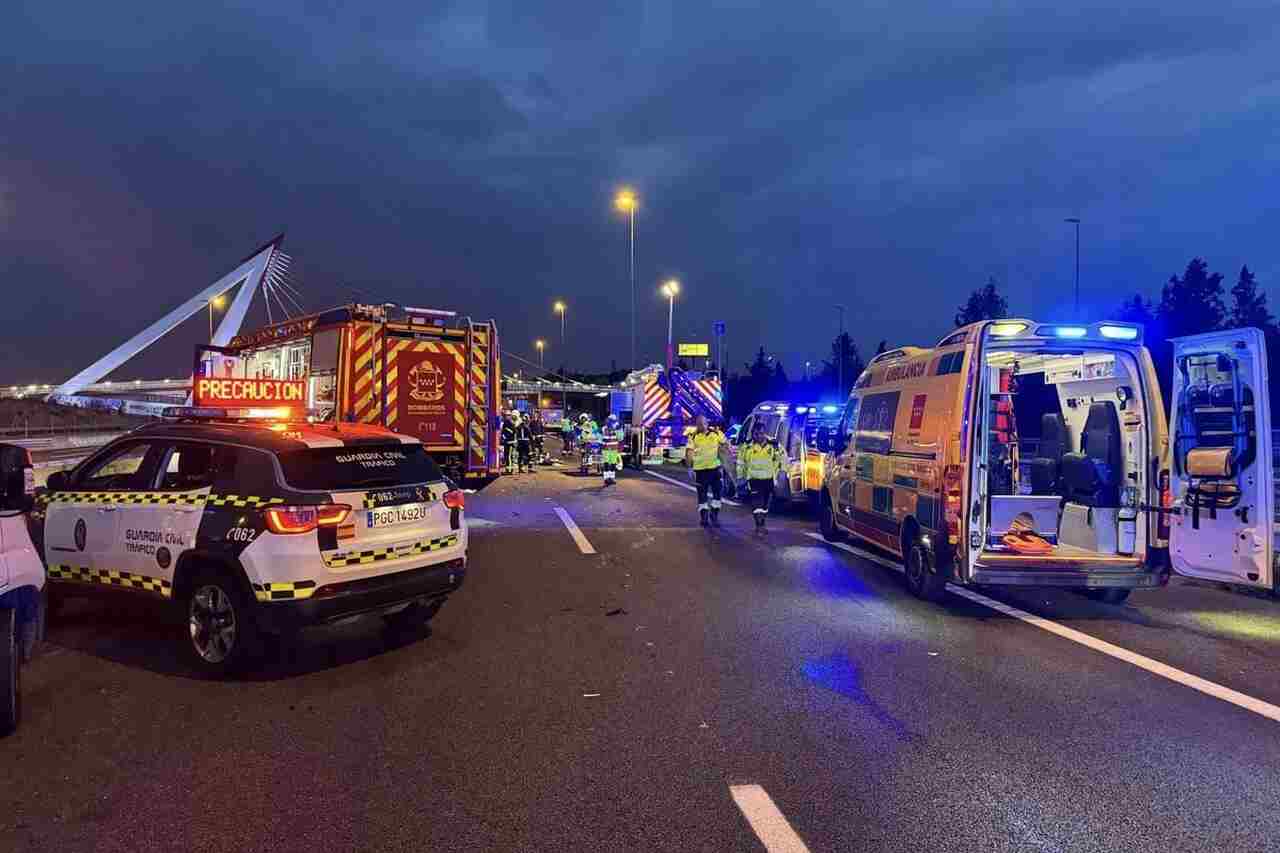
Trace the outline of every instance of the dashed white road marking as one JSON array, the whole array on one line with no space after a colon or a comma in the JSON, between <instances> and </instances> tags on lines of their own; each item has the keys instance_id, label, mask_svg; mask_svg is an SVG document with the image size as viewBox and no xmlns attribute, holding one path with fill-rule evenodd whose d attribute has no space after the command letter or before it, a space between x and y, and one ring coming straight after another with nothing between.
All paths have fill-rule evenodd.
<instances>
[{"instance_id":1,"label":"dashed white road marking","mask_svg":"<svg viewBox=\"0 0 1280 853\"><path fill-rule=\"evenodd\" d=\"M1249 711L1276 722L1280 722L1280 706L1256 698L1184 671L1056 622L1030 613L955 584L947 584L947 591L1043 630L1207 695ZM804 535L877 564L902 572L900 565L888 559L841 542L828 542L819 534L807 531Z\"/></svg>"},{"instance_id":2,"label":"dashed white road marking","mask_svg":"<svg viewBox=\"0 0 1280 853\"><path fill-rule=\"evenodd\" d=\"M560 518L582 554L596 554L596 551L569 514L563 507L555 506L554 511Z\"/></svg>"},{"instance_id":3,"label":"dashed white road marking","mask_svg":"<svg viewBox=\"0 0 1280 853\"><path fill-rule=\"evenodd\" d=\"M679 487L696 493L697 489L694 485L680 481L668 476L651 471L644 471L649 475ZM726 498L722 498L724 503L735 506L740 506L741 504L733 500Z\"/></svg>"},{"instance_id":4,"label":"dashed white road marking","mask_svg":"<svg viewBox=\"0 0 1280 853\"><path fill-rule=\"evenodd\" d=\"M766 791L758 784L729 785L731 796L769 853L808 853L808 848L794 830Z\"/></svg>"}]
</instances>

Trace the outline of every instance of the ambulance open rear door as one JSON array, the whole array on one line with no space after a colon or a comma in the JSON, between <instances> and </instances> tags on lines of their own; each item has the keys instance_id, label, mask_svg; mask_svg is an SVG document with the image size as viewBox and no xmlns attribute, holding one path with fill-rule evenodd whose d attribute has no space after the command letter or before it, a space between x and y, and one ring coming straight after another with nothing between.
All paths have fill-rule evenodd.
<instances>
[{"instance_id":1,"label":"ambulance open rear door","mask_svg":"<svg viewBox=\"0 0 1280 853\"><path fill-rule=\"evenodd\" d=\"M1173 570L1184 576L1267 589L1276 588L1273 565L1274 471L1265 338L1259 329L1245 328L1174 339L1174 351L1169 472L1174 513L1170 519L1170 557Z\"/></svg>"}]
</instances>

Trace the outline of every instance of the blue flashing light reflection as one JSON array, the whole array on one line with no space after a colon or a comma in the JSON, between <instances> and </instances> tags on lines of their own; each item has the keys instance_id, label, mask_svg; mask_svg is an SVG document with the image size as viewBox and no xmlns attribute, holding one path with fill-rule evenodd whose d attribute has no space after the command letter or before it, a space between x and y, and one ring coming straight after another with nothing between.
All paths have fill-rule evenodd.
<instances>
[{"instance_id":1,"label":"blue flashing light reflection","mask_svg":"<svg viewBox=\"0 0 1280 853\"><path fill-rule=\"evenodd\" d=\"M1121 326L1103 325L1099 327L1099 333L1105 338L1117 340L1135 340L1138 336L1138 329L1131 327Z\"/></svg>"}]
</instances>

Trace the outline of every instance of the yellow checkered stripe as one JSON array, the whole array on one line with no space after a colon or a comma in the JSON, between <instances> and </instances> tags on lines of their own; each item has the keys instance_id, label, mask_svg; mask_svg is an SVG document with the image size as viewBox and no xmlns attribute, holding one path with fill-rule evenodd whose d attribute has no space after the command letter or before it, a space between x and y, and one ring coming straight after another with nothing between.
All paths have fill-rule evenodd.
<instances>
[{"instance_id":1,"label":"yellow checkered stripe","mask_svg":"<svg viewBox=\"0 0 1280 853\"><path fill-rule=\"evenodd\" d=\"M252 584L253 589L256 600L262 602L288 600L301 600L311 597L316 590L317 584L315 580L302 580L304 581L270 583L262 584Z\"/></svg>"},{"instance_id":2,"label":"yellow checkered stripe","mask_svg":"<svg viewBox=\"0 0 1280 853\"><path fill-rule=\"evenodd\" d=\"M283 499L247 495L229 494L223 495L194 492L58 492L50 494L47 499L49 503L65 503L85 505L104 504L212 506L217 507L255 508L284 503Z\"/></svg>"},{"instance_id":3,"label":"yellow checkered stripe","mask_svg":"<svg viewBox=\"0 0 1280 853\"><path fill-rule=\"evenodd\" d=\"M172 586L169 580L122 571L65 565L49 565L47 572L48 578L52 580L94 584L140 590L157 593L166 598L172 596Z\"/></svg>"},{"instance_id":4,"label":"yellow checkered stripe","mask_svg":"<svg viewBox=\"0 0 1280 853\"><path fill-rule=\"evenodd\" d=\"M458 534L417 542L410 545L330 554L323 557L325 565L330 568L337 568L374 563L391 559L397 559L421 555L451 547L459 542Z\"/></svg>"}]
</instances>

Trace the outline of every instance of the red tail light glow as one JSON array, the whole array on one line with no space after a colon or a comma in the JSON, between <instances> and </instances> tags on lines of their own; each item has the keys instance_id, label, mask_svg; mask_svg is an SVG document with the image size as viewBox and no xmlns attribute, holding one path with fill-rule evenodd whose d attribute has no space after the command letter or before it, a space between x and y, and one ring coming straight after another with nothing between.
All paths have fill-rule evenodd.
<instances>
[{"instance_id":1,"label":"red tail light glow","mask_svg":"<svg viewBox=\"0 0 1280 853\"><path fill-rule=\"evenodd\" d=\"M446 507L450 509L461 510L465 509L465 492L456 489L446 492L443 498L443 502Z\"/></svg>"},{"instance_id":2,"label":"red tail light glow","mask_svg":"<svg viewBox=\"0 0 1280 853\"><path fill-rule=\"evenodd\" d=\"M321 505L271 507L265 511L266 526L271 532L282 535L304 534L315 530L319 527L337 527L347 520L352 508L344 504L326 504Z\"/></svg>"}]
</instances>

